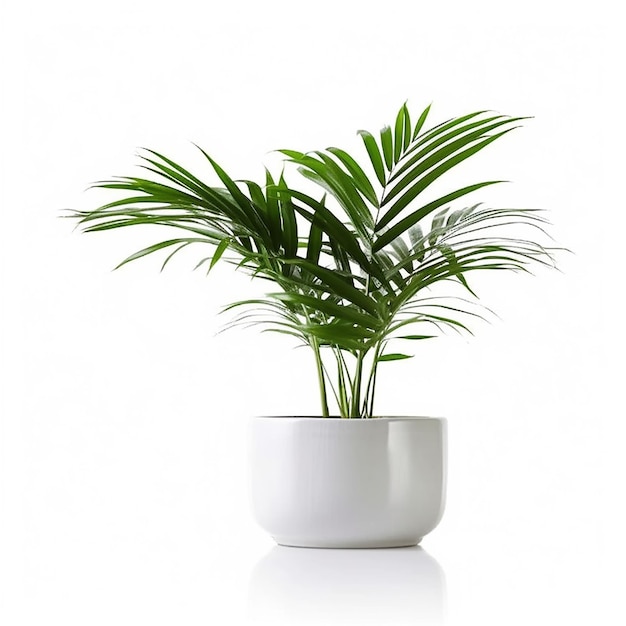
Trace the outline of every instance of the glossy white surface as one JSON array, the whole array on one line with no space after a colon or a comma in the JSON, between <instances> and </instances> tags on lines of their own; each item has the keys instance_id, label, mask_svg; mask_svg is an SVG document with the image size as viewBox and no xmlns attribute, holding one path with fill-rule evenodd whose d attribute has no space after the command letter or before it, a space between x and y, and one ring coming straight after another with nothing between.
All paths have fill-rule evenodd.
<instances>
[{"instance_id":1,"label":"glossy white surface","mask_svg":"<svg viewBox=\"0 0 626 626\"><path fill-rule=\"evenodd\" d=\"M446 582L442 568L436 560L420 547L372 550L314 550L274 546L252 569L248 588L247 615L250 624L292 623L297 624L400 624L409 616L426 623L441 624L445 614Z\"/></svg>"},{"instance_id":2,"label":"glossy white surface","mask_svg":"<svg viewBox=\"0 0 626 626\"><path fill-rule=\"evenodd\" d=\"M385 417L367 420L302 417L257 417L251 419L249 441L251 502L256 521L280 544L290 546L332 548L378 548L416 545L441 519L445 502L446 462L446 420L439 418Z\"/></svg>"}]
</instances>

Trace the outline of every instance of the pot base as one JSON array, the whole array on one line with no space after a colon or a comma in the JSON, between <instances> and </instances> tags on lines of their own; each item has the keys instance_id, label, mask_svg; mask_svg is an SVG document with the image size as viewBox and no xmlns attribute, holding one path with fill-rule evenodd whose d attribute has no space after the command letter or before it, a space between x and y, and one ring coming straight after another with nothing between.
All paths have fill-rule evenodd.
<instances>
[{"instance_id":1,"label":"pot base","mask_svg":"<svg viewBox=\"0 0 626 626\"><path fill-rule=\"evenodd\" d=\"M422 538L416 540L412 539L402 540L376 541L342 542L306 541L274 536L273 538L277 544L286 547L316 549L381 549L398 548L413 547L417 545L421 542Z\"/></svg>"}]
</instances>

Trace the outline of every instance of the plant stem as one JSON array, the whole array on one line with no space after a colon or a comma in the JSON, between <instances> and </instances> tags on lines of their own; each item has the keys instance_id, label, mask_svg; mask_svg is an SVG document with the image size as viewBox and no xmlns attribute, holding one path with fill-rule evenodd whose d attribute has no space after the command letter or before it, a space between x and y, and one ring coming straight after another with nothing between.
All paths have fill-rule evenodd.
<instances>
[{"instance_id":1,"label":"plant stem","mask_svg":"<svg viewBox=\"0 0 626 626\"><path fill-rule=\"evenodd\" d=\"M375 389L375 383L378 364L378 360L382 347L382 341L379 341L376 346L366 389L363 405L362 414L367 417L373 417L373 404Z\"/></svg>"},{"instance_id":2,"label":"plant stem","mask_svg":"<svg viewBox=\"0 0 626 626\"><path fill-rule=\"evenodd\" d=\"M313 336L311 344L315 354L316 365L320 392L320 396L322 407L322 414L324 418L329 416L326 387L326 386L320 350L317 339Z\"/></svg>"},{"instance_id":3,"label":"plant stem","mask_svg":"<svg viewBox=\"0 0 626 626\"><path fill-rule=\"evenodd\" d=\"M335 348L337 356L336 358L341 361L345 375L350 386L351 387L353 383L350 373L349 368L344 357L343 352L339 348Z\"/></svg>"},{"instance_id":4,"label":"plant stem","mask_svg":"<svg viewBox=\"0 0 626 626\"><path fill-rule=\"evenodd\" d=\"M374 412L374 404L376 383L378 363L375 361L372 367L372 380L371 378L372 384L371 393L369 399L369 416L373 418Z\"/></svg>"},{"instance_id":5,"label":"plant stem","mask_svg":"<svg viewBox=\"0 0 626 626\"><path fill-rule=\"evenodd\" d=\"M328 417L329 415L327 396L326 387L326 383L324 375L323 364L318 339L312 335L310 344L314 352L320 393L320 398L322 406L322 413L323 417ZM310 324L310 318L305 307L302 307L304 315L308 323Z\"/></svg>"},{"instance_id":6,"label":"plant stem","mask_svg":"<svg viewBox=\"0 0 626 626\"><path fill-rule=\"evenodd\" d=\"M348 381L350 381L349 375L347 371L347 367L343 359L341 351L336 347L334 348L337 367L337 374L339 389L339 408L341 417L349 417L350 405L346 391L347 387L346 382L346 374L348 374Z\"/></svg>"},{"instance_id":7,"label":"plant stem","mask_svg":"<svg viewBox=\"0 0 626 626\"><path fill-rule=\"evenodd\" d=\"M332 382L333 378L329 373L328 370L322 359L322 365L323 373L328 385L329 385L338 406L341 407L341 402L339 397L338 392Z\"/></svg>"},{"instance_id":8,"label":"plant stem","mask_svg":"<svg viewBox=\"0 0 626 626\"><path fill-rule=\"evenodd\" d=\"M357 358L356 370L352 387L352 399L350 417L361 417L360 408L361 385L364 353L359 351Z\"/></svg>"}]
</instances>

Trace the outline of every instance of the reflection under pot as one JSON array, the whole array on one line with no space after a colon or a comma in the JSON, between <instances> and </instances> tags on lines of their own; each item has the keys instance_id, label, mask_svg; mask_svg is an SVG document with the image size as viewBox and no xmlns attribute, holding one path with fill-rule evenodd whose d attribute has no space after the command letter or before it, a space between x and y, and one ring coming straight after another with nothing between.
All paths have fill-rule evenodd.
<instances>
[{"instance_id":1,"label":"reflection under pot","mask_svg":"<svg viewBox=\"0 0 626 626\"><path fill-rule=\"evenodd\" d=\"M255 566L250 577L248 597L248 619L251 624L297 625L306 624L359 624L394 625L422 623L436 625L443 624L446 590L445 576L440 564L421 547L368 550L335 550L296 548L275 545Z\"/></svg>"}]
</instances>

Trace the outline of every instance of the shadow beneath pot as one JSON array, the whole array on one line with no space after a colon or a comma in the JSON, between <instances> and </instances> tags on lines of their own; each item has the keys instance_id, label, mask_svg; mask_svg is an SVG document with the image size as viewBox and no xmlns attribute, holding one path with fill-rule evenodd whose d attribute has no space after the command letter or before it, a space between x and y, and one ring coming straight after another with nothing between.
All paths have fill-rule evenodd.
<instances>
[{"instance_id":1,"label":"shadow beneath pot","mask_svg":"<svg viewBox=\"0 0 626 626\"><path fill-rule=\"evenodd\" d=\"M253 624L356 624L397 625L422 623L436 626L443 624L446 598L445 574L437 561L420 547L364 550L341 550L296 548L275 546L255 565L250 577L248 595L248 623Z\"/></svg>"}]
</instances>

